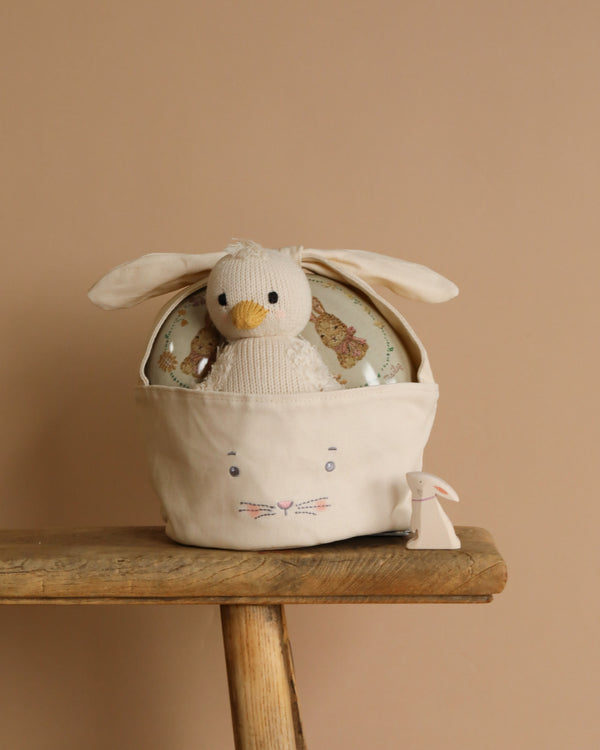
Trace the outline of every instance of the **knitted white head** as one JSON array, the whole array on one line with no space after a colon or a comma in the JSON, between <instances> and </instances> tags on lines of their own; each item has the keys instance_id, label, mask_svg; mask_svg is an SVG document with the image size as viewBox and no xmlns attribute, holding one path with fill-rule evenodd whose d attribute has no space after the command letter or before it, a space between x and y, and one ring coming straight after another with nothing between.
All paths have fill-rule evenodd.
<instances>
[{"instance_id":1,"label":"knitted white head","mask_svg":"<svg viewBox=\"0 0 600 750\"><path fill-rule=\"evenodd\" d=\"M217 262L210 274L207 285L207 308L214 325L224 337L230 341L245 338L280 336L298 336L310 319L312 300L309 283L292 249L271 250L249 241L238 241L228 246L227 255Z\"/></svg>"}]
</instances>

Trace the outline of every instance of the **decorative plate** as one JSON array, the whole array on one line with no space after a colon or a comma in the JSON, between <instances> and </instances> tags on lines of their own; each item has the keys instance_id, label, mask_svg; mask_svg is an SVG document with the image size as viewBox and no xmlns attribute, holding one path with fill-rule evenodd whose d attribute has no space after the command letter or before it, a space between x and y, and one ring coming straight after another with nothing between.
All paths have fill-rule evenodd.
<instances>
[{"instance_id":1,"label":"decorative plate","mask_svg":"<svg viewBox=\"0 0 600 750\"><path fill-rule=\"evenodd\" d=\"M351 388L414 381L413 370L409 356L399 337L375 307L345 285L315 274L307 274L313 295L312 314L302 336L316 347L332 373L345 388ZM208 373L216 357L218 347L226 343L211 323L206 310L206 286L189 295L168 315L155 338L145 369L150 384L194 388Z\"/></svg>"}]
</instances>

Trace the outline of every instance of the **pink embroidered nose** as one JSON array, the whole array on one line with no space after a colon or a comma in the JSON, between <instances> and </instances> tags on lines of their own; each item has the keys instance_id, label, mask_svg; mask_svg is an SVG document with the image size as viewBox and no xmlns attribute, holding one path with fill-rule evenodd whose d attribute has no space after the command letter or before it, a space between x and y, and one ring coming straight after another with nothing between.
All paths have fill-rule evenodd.
<instances>
[{"instance_id":1,"label":"pink embroidered nose","mask_svg":"<svg viewBox=\"0 0 600 750\"><path fill-rule=\"evenodd\" d=\"M279 501L277 504L278 507L286 512L292 507L293 503L293 501Z\"/></svg>"}]
</instances>

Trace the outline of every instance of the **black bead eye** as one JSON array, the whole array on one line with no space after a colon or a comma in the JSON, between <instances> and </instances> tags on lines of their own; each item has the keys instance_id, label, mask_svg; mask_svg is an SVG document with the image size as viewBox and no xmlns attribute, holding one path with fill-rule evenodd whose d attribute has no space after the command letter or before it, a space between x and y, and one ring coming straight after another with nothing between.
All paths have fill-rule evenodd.
<instances>
[{"instance_id":1,"label":"black bead eye","mask_svg":"<svg viewBox=\"0 0 600 750\"><path fill-rule=\"evenodd\" d=\"M218 297L218 303L222 306L226 306L227 304L227 298L225 293L221 293Z\"/></svg>"},{"instance_id":2,"label":"black bead eye","mask_svg":"<svg viewBox=\"0 0 600 750\"><path fill-rule=\"evenodd\" d=\"M240 469L236 466L231 466L229 469L229 474L233 477L238 477L240 474Z\"/></svg>"},{"instance_id":3,"label":"black bead eye","mask_svg":"<svg viewBox=\"0 0 600 750\"><path fill-rule=\"evenodd\" d=\"M332 461L328 461L325 465L325 470L328 472L332 472L335 468L335 463Z\"/></svg>"},{"instance_id":4,"label":"black bead eye","mask_svg":"<svg viewBox=\"0 0 600 750\"><path fill-rule=\"evenodd\" d=\"M278 293L274 291L270 291L268 295L268 300L270 304L274 304L278 302Z\"/></svg>"}]
</instances>

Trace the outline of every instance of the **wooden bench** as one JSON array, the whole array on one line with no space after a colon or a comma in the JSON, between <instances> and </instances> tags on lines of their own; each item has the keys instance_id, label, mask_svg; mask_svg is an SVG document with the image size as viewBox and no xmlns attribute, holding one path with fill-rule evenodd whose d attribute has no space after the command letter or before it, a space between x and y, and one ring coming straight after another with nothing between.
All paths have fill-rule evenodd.
<instances>
[{"instance_id":1,"label":"wooden bench","mask_svg":"<svg viewBox=\"0 0 600 750\"><path fill-rule=\"evenodd\" d=\"M305 603L467 603L488 602L505 587L507 568L489 533L481 528L456 527L463 547L459 550L408 551L403 536L368 536L311 548L268 551L236 551L185 547L169 541L161 527L112 527L77 529L0 530L0 604L220 604L236 749L241 750L298 750L306 747L303 737L283 605Z\"/></svg>"}]
</instances>

